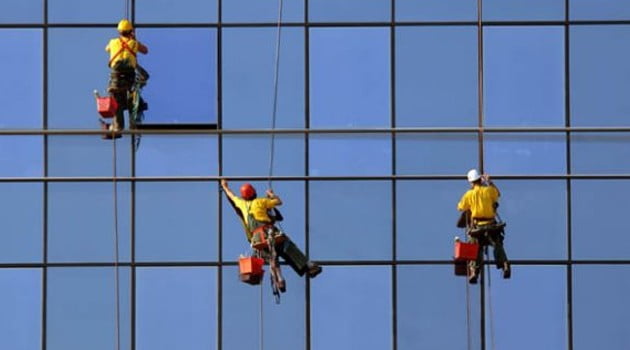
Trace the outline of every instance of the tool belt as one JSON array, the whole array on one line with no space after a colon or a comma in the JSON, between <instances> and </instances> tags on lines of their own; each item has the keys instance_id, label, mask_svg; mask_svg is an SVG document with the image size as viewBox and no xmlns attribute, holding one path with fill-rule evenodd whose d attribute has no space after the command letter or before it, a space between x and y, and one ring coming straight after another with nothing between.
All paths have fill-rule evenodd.
<instances>
[{"instance_id":1,"label":"tool belt","mask_svg":"<svg viewBox=\"0 0 630 350\"><path fill-rule=\"evenodd\" d=\"M268 235L272 237L275 245L282 243L286 240L286 236L272 224L265 224L260 226L259 226L252 231L251 245L254 249L261 250L266 249L270 246L267 239Z\"/></svg>"},{"instance_id":2,"label":"tool belt","mask_svg":"<svg viewBox=\"0 0 630 350\"><path fill-rule=\"evenodd\" d=\"M494 238L500 237L502 238L504 234L504 229L507 223L503 222L496 222L492 218L493 222L483 225L475 225L468 230L468 235L474 238L479 238L483 236Z\"/></svg>"}]
</instances>

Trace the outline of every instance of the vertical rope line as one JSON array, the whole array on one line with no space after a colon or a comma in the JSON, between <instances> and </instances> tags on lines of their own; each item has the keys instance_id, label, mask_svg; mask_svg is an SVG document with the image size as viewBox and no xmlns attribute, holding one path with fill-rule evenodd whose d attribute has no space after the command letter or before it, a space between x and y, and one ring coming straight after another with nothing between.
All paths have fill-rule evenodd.
<instances>
[{"instance_id":1,"label":"vertical rope line","mask_svg":"<svg viewBox=\"0 0 630 350\"><path fill-rule=\"evenodd\" d=\"M471 325L471 314L470 293L470 289L468 279L467 277L464 282L466 286L466 317L467 339L467 349L470 350L472 349ZM469 270L468 266L466 266L467 271ZM467 272L467 276L468 278L468 274Z\"/></svg>"},{"instance_id":2,"label":"vertical rope line","mask_svg":"<svg viewBox=\"0 0 630 350\"><path fill-rule=\"evenodd\" d=\"M131 1L127 0L125 2L125 19L129 19L129 8L130 10L129 2Z\"/></svg>"},{"instance_id":3,"label":"vertical rope line","mask_svg":"<svg viewBox=\"0 0 630 350\"><path fill-rule=\"evenodd\" d=\"M276 35L275 58L274 70L273 89L272 121L271 129L275 131L276 123L278 95L279 75L280 52L281 44L281 29L283 0L278 0L278 9L277 30ZM270 155L269 162L268 183L268 187L271 188L272 181L273 167L275 148L275 133L272 133L270 143Z\"/></svg>"},{"instance_id":4,"label":"vertical rope line","mask_svg":"<svg viewBox=\"0 0 630 350\"><path fill-rule=\"evenodd\" d=\"M489 318L490 335L491 341L491 350L495 350L495 340L493 314L492 300L492 296L491 289L492 291L491 276L491 271L490 264L486 264L487 268L488 286L487 290L488 292L487 296L488 300ZM486 250L486 262L489 258L487 251Z\"/></svg>"},{"instance_id":5,"label":"vertical rope line","mask_svg":"<svg viewBox=\"0 0 630 350\"><path fill-rule=\"evenodd\" d=\"M260 346L260 350L264 350L264 333L263 320L264 322L263 314L264 316L263 309L263 286L261 282L260 287L260 308L259 321L260 319L259 326Z\"/></svg>"},{"instance_id":6,"label":"vertical rope line","mask_svg":"<svg viewBox=\"0 0 630 350\"><path fill-rule=\"evenodd\" d=\"M114 228L114 253L115 257L114 264L114 269L115 299L115 349L120 350L120 305L119 260L119 239L118 216L117 170L117 143L114 132L112 132L113 141L113 176L112 180L113 186Z\"/></svg>"}]
</instances>

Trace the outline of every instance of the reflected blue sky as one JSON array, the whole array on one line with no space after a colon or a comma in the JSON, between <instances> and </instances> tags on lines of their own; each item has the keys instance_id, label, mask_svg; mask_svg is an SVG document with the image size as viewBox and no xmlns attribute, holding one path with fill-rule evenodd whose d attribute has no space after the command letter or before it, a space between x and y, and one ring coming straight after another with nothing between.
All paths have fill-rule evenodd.
<instances>
[{"instance_id":1,"label":"reflected blue sky","mask_svg":"<svg viewBox=\"0 0 630 350\"><path fill-rule=\"evenodd\" d=\"M452 252L457 200L468 187L462 175L482 160L487 173L502 175L629 174L628 133L485 133L481 150L477 133L277 134L272 174L279 176L371 176L460 175L459 180L275 181L272 186L283 197L284 230L312 259L333 261L317 279L307 282L285 266L288 289L280 305L273 304L267 281L259 288L239 283L235 266L144 267L122 269L122 348L130 349L132 320L135 328L135 349L229 349L258 347L260 336L259 312L262 306L264 346L271 349L391 349L396 336L397 349L454 349L466 347L465 284L447 264L405 265L404 260L449 262ZM391 0L285 0L279 78L277 128L301 128L478 127L477 26L470 24L388 26L390 21L477 21L477 0L396 0L393 14ZM574 259L576 266L516 264L512 281L503 281L494 268L484 290L491 293L494 325L486 324L486 349L493 336L498 349L567 349L571 313L574 349L628 349L630 345L625 319L628 267L587 264L588 259L626 260L630 242L625 232L625 200L630 194L629 180L496 180L502 192L500 214L508 222L506 248L512 260ZM137 36L151 51L139 59L152 75L144 92L149 105L146 123L219 123L225 129L266 129L271 127L275 44L277 0L135 0L135 21L144 24ZM564 25L484 26L484 127L553 126L629 126L630 24L570 25L567 38ZM127 1L46 0L49 28L43 28L44 0L4 0L0 2L0 55L0 129L97 129L92 89L104 92L109 72L104 48ZM112 349L114 339L114 277L112 267L51 267L46 270L29 267L0 269L0 349L41 350L44 314L47 350ZM118 187L121 261L231 263L249 250L243 231L214 181L121 183ZM81 182L9 182L0 184L0 263L109 263L113 261L112 183L108 180ZM139 151L133 155L128 135L117 142L118 176L263 176L253 183L261 194L268 185L271 137L261 133L240 135L144 135ZM112 175L112 144L96 136L62 135L46 136L0 136L0 177L107 177ZM566 0L484 0L483 17L490 21L564 21ZM625 0L570 0L568 14L571 20L630 20L630 4ZM475 323L481 316L479 286L471 287ZM473 324L474 343L481 343L480 324ZM157 23L185 23L176 29L150 25ZM371 265L345 266L351 260L371 261ZM135 292L135 320L131 319L131 292ZM403 260L395 269L379 261ZM96 24L95 28L81 28L80 23ZM233 190L244 181L231 180ZM249 21L263 26L238 26ZM305 18L317 25L304 27Z\"/></svg>"}]
</instances>

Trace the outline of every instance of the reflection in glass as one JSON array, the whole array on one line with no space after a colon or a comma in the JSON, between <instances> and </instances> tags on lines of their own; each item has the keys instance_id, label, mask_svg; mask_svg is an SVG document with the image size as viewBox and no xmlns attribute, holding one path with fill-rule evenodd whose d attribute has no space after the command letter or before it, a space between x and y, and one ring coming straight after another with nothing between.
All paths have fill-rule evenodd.
<instances>
[{"instance_id":1,"label":"reflection in glass","mask_svg":"<svg viewBox=\"0 0 630 350\"><path fill-rule=\"evenodd\" d=\"M391 136L387 134L310 134L309 139L309 174L313 176L358 175L389 175L391 171Z\"/></svg>"},{"instance_id":2,"label":"reflection in glass","mask_svg":"<svg viewBox=\"0 0 630 350\"><path fill-rule=\"evenodd\" d=\"M8 263L25 262L42 262L43 231L43 185L39 183L1 183L0 188L0 222L2 222L2 233L0 237L0 262Z\"/></svg>"},{"instance_id":3,"label":"reflection in glass","mask_svg":"<svg viewBox=\"0 0 630 350\"><path fill-rule=\"evenodd\" d=\"M406 133L398 133L396 137L396 173L403 175L426 174L449 174L462 175L469 169L477 166L478 154L478 135L468 133L424 133L420 134Z\"/></svg>"},{"instance_id":4,"label":"reflection in glass","mask_svg":"<svg viewBox=\"0 0 630 350\"><path fill-rule=\"evenodd\" d=\"M41 269L20 268L16 269L3 268L0 272L0 307L3 311L0 315L0 348L5 349L36 350L40 350L42 345L42 274Z\"/></svg>"},{"instance_id":5,"label":"reflection in glass","mask_svg":"<svg viewBox=\"0 0 630 350\"><path fill-rule=\"evenodd\" d=\"M558 133L519 133L486 133L484 137L485 171L491 174L566 174L566 135Z\"/></svg>"},{"instance_id":6,"label":"reflection in glass","mask_svg":"<svg viewBox=\"0 0 630 350\"><path fill-rule=\"evenodd\" d=\"M374 0L370 1L358 0L346 0L342 1L334 0L309 0L309 21L314 22L346 22L350 21L363 22L374 21L383 22L391 20L391 4L390 0Z\"/></svg>"},{"instance_id":7,"label":"reflection in glass","mask_svg":"<svg viewBox=\"0 0 630 350\"><path fill-rule=\"evenodd\" d=\"M135 0L135 8L136 22L141 23L192 23L217 22L217 0L163 0L159 1L151 0Z\"/></svg>"}]
</instances>

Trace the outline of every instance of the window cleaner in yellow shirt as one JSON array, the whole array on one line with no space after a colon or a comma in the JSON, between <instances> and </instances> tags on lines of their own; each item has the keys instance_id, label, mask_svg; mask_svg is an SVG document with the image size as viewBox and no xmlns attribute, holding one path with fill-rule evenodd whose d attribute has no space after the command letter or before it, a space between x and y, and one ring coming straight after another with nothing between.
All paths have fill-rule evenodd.
<instances>
[{"instance_id":1,"label":"window cleaner in yellow shirt","mask_svg":"<svg viewBox=\"0 0 630 350\"><path fill-rule=\"evenodd\" d=\"M276 250L283 259L288 262L298 275L302 276L305 274L312 278L321 273L322 269L319 265L308 260L304 254L288 237L275 226L275 222L277 217L276 207L282 204L281 199L271 190L266 190L266 198L258 198L255 188L247 182L240 187L240 197L235 194L230 190L227 180L221 179L221 186L231 204L239 217L245 231L248 241L253 244L257 237L256 233L262 231L270 229L273 230L273 236L278 235L285 235L284 240L276 245ZM281 279L281 290L283 293L286 289L286 284L279 270L280 264L270 264L272 267L277 266L277 272ZM262 256L265 257L264 252L260 252ZM271 211L275 215L270 215Z\"/></svg>"},{"instance_id":2,"label":"window cleaner in yellow shirt","mask_svg":"<svg viewBox=\"0 0 630 350\"><path fill-rule=\"evenodd\" d=\"M143 87L149 77L148 73L137 63L137 53L148 54L148 48L144 45L135 39L134 29L132 24L125 18L118 23L117 29L119 33L119 37L111 39L105 49L109 54L109 60L108 65L111 70L108 89L108 93L116 99L119 107L116 113L116 117L111 127L106 125L111 130L118 131L124 129L124 109L131 110L131 100L130 92L137 80ZM140 101L141 108L146 109L146 103Z\"/></svg>"},{"instance_id":3,"label":"window cleaner in yellow shirt","mask_svg":"<svg viewBox=\"0 0 630 350\"><path fill-rule=\"evenodd\" d=\"M467 178L472 188L465 193L460 200L457 206L457 210L469 213L469 218L467 226L467 231L470 242L477 243L480 245L476 260L470 261L469 266L469 283L476 283L480 272L480 267L483 257L483 248L489 245L493 246L494 253L494 257L497 267L503 270L503 278L510 278L511 271L507 256L503 246L504 234L503 228L505 224L496 222L496 210L500 193L498 189L486 174L482 175L475 169L471 169L467 174Z\"/></svg>"}]
</instances>

